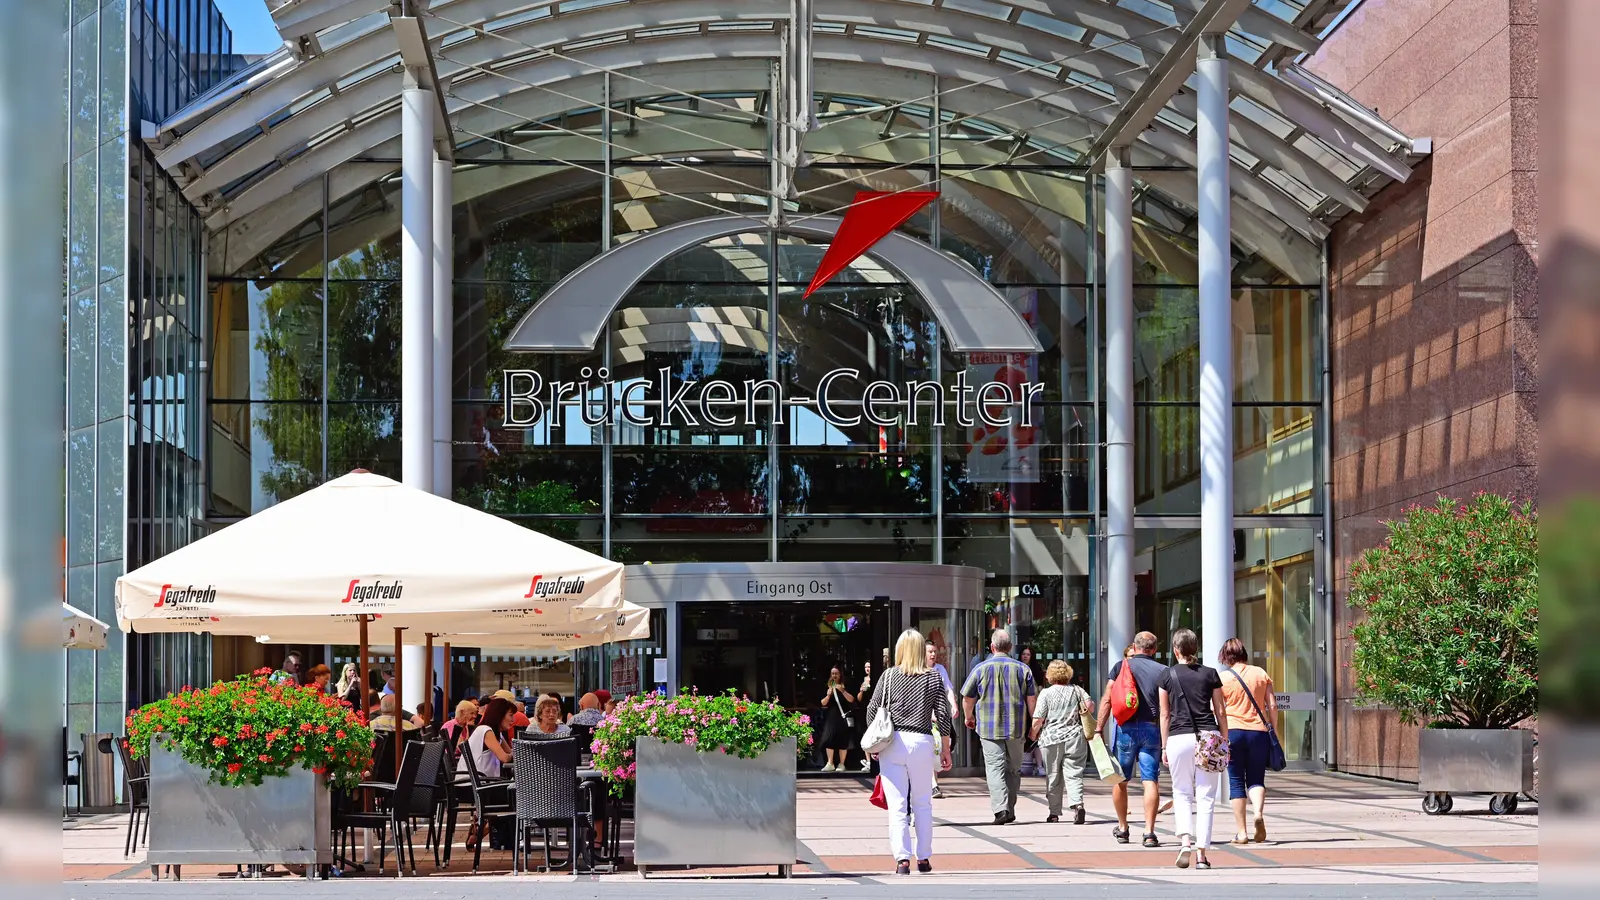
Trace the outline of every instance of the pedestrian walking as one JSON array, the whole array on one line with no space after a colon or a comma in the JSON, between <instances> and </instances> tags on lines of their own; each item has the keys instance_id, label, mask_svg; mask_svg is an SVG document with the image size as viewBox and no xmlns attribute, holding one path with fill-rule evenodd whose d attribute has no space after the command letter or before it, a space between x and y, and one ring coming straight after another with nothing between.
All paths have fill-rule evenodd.
<instances>
[{"instance_id":1,"label":"pedestrian walking","mask_svg":"<svg viewBox=\"0 0 1600 900\"><path fill-rule=\"evenodd\" d=\"M932 794L936 754L938 769L946 772L951 766L950 734L953 730L949 697L943 681L927 664L926 639L916 629L907 629L896 641L893 667L882 673L866 713L868 723L875 721L880 709L886 709L893 732L889 745L877 754L888 815L890 849L896 860L896 874L909 875L913 850L919 873L931 872L932 818Z\"/></svg>"},{"instance_id":2,"label":"pedestrian walking","mask_svg":"<svg viewBox=\"0 0 1600 900\"><path fill-rule=\"evenodd\" d=\"M1264 669L1248 664L1248 651L1239 638L1230 638L1222 647L1218 662L1227 667L1221 670L1229 739L1229 797L1236 826L1234 844L1246 844L1252 839L1260 844L1268 840L1264 818L1265 772L1269 767L1278 768L1283 765L1282 752L1274 727L1278 714L1273 681ZM1253 835L1247 832L1247 804L1253 824Z\"/></svg>"},{"instance_id":3,"label":"pedestrian walking","mask_svg":"<svg viewBox=\"0 0 1600 900\"><path fill-rule=\"evenodd\" d=\"M1012 639L1006 629L996 629L991 638L991 655L970 673L962 689L965 724L980 737L995 825L1005 825L1016 821L1015 808L1020 790L1020 768L1024 736L1037 699L1037 686L1027 666L1011 657Z\"/></svg>"},{"instance_id":4,"label":"pedestrian walking","mask_svg":"<svg viewBox=\"0 0 1600 900\"><path fill-rule=\"evenodd\" d=\"M823 719L820 740L827 762L822 771L826 773L844 772L852 741L854 721L849 711L856 698L844 687L843 677L840 668L836 666L831 669L825 693L821 701L823 709Z\"/></svg>"},{"instance_id":5,"label":"pedestrian walking","mask_svg":"<svg viewBox=\"0 0 1600 900\"><path fill-rule=\"evenodd\" d=\"M864 664L863 676L857 694L857 705L868 703L875 690L875 686L872 675L873 665L870 661ZM851 733L854 739L859 739L865 727L865 721L857 720ZM869 754L864 754L861 763L862 772L870 772L872 767L872 760Z\"/></svg>"},{"instance_id":6,"label":"pedestrian walking","mask_svg":"<svg viewBox=\"0 0 1600 900\"><path fill-rule=\"evenodd\" d=\"M1030 736L1025 742L1022 774L1026 775L1041 776L1045 775L1045 765L1042 751L1036 740ZM1047 688L1044 665L1038 658L1030 647L1023 647L1018 653L1018 660L1027 665L1036 685L1041 693Z\"/></svg>"},{"instance_id":7,"label":"pedestrian walking","mask_svg":"<svg viewBox=\"0 0 1600 900\"><path fill-rule=\"evenodd\" d=\"M1213 819L1221 774L1227 767L1228 721L1220 673L1199 661L1199 643L1195 632L1182 628L1173 635L1172 646L1177 662L1165 671L1160 681L1161 735L1164 759L1172 778L1175 822L1174 829L1182 844L1176 863L1178 868L1188 868L1192 858L1197 869L1211 869L1207 854L1211 841Z\"/></svg>"},{"instance_id":8,"label":"pedestrian walking","mask_svg":"<svg viewBox=\"0 0 1600 900\"><path fill-rule=\"evenodd\" d=\"M954 686L946 668L937 661L938 647L930 641L926 643L926 652L925 656L928 667L938 674L944 687L948 707L950 711L952 726L957 709ZM934 776L932 796L936 799L943 799L943 793L939 786L936 772ZM933 735L936 741L943 737L953 743L954 733L941 732L936 728Z\"/></svg>"},{"instance_id":9,"label":"pedestrian walking","mask_svg":"<svg viewBox=\"0 0 1600 900\"><path fill-rule=\"evenodd\" d=\"M1058 822L1063 810L1063 792L1074 814L1074 824L1084 824L1086 816L1083 789L1083 774L1089 757L1088 742L1084 730L1084 721L1092 711L1091 699L1082 688L1072 683L1073 669L1067 662L1058 659L1051 662L1045 672L1049 685L1039 694L1033 717L1032 735L1042 753L1044 774L1047 780L1048 823Z\"/></svg>"},{"instance_id":10,"label":"pedestrian walking","mask_svg":"<svg viewBox=\"0 0 1600 900\"><path fill-rule=\"evenodd\" d=\"M1130 841L1129 810L1129 786L1137 776L1142 785L1144 822L1143 847L1154 848L1161 846L1155 830L1159 804L1159 779L1162 743L1159 720L1159 682L1166 668L1153 658L1159 642L1153 633L1146 631L1135 636L1131 655L1116 664L1109 673L1107 689L1100 702L1097 729L1102 734L1108 734L1110 721L1117 724L1115 751L1126 780L1112 787L1113 804L1118 821L1112 832L1118 843L1125 844ZM1134 683L1131 694L1119 694L1118 683L1126 666ZM1114 713L1114 705L1127 714Z\"/></svg>"}]
</instances>

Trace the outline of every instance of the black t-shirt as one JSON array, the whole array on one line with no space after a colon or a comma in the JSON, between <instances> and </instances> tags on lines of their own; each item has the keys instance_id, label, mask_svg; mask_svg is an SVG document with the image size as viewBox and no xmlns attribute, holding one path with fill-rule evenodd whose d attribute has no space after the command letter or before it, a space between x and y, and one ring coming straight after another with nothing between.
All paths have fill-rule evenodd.
<instances>
[{"instance_id":1,"label":"black t-shirt","mask_svg":"<svg viewBox=\"0 0 1600 900\"><path fill-rule=\"evenodd\" d=\"M1213 692L1222 688L1221 678L1216 669L1204 665L1179 663L1162 672L1159 687L1168 693L1169 711L1169 734L1191 733L1196 730L1220 731L1220 727L1212 708Z\"/></svg>"},{"instance_id":2,"label":"black t-shirt","mask_svg":"<svg viewBox=\"0 0 1600 900\"><path fill-rule=\"evenodd\" d=\"M1119 675L1124 664L1130 661L1133 665L1133 675L1137 692L1139 696L1139 705L1129 723L1142 722L1156 723L1159 715L1158 694L1159 682L1166 668L1147 655L1137 654L1125 660L1119 661L1109 673L1108 687Z\"/></svg>"}]
</instances>

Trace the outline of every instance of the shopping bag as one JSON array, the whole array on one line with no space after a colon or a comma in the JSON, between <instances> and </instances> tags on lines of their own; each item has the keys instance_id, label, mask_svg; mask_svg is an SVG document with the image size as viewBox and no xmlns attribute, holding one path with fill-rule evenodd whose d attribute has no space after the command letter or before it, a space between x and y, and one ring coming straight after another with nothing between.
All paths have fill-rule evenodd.
<instances>
[{"instance_id":1,"label":"shopping bag","mask_svg":"<svg viewBox=\"0 0 1600 900\"><path fill-rule=\"evenodd\" d=\"M1115 785L1123 782L1125 778L1117 759L1109 752L1101 736L1097 734L1089 739L1090 752L1097 768L1099 777L1111 785Z\"/></svg>"},{"instance_id":2,"label":"shopping bag","mask_svg":"<svg viewBox=\"0 0 1600 900\"><path fill-rule=\"evenodd\" d=\"M875 780L874 788L871 794L870 799L871 804L881 809L887 809L887 802L883 785L882 777L878 776Z\"/></svg>"}]
</instances>

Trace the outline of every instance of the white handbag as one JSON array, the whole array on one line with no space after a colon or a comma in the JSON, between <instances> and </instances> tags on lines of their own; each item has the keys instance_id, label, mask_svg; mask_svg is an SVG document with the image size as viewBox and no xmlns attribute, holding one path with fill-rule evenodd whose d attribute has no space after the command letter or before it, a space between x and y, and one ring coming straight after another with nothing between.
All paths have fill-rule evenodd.
<instances>
[{"instance_id":1,"label":"white handbag","mask_svg":"<svg viewBox=\"0 0 1600 900\"><path fill-rule=\"evenodd\" d=\"M864 751L870 754L879 754L888 748L893 740L895 729L890 717L889 710L890 701L892 696L889 676L887 672L881 688L884 692L884 701L879 706L875 715L867 725L861 740L861 745Z\"/></svg>"}]
</instances>

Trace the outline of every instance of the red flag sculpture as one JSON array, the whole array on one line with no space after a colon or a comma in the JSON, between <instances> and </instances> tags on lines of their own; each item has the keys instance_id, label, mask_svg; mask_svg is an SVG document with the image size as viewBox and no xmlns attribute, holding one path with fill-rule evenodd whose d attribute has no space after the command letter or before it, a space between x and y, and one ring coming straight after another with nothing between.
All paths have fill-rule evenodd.
<instances>
[{"instance_id":1,"label":"red flag sculpture","mask_svg":"<svg viewBox=\"0 0 1600 900\"><path fill-rule=\"evenodd\" d=\"M896 192L862 191L857 193L804 295L808 297L887 235L940 195L935 191L910 191Z\"/></svg>"}]
</instances>

